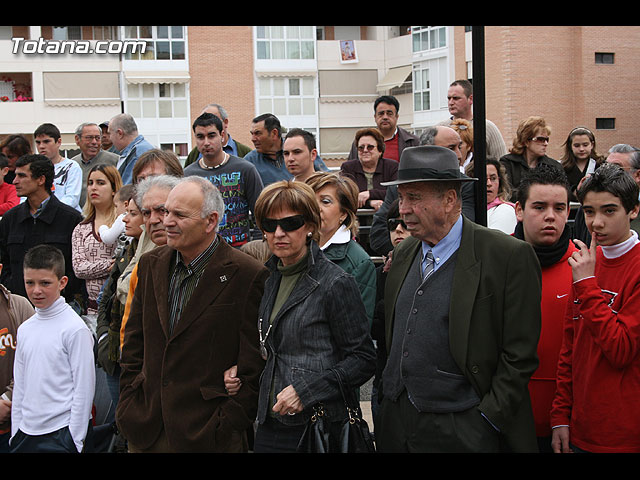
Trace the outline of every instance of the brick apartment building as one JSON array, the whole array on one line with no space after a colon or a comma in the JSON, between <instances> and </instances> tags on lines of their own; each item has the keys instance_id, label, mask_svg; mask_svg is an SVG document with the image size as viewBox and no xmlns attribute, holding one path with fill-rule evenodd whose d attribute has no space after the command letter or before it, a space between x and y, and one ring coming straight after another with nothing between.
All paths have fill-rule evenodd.
<instances>
[{"instance_id":1,"label":"brick apartment building","mask_svg":"<svg viewBox=\"0 0 640 480\"><path fill-rule=\"evenodd\" d=\"M462 26L310 26L69 27L25 26L0 28L0 96L8 99L0 103L0 138L13 132L30 135L41 122L57 123L63 133L63 148L74 150L73 131L83 121L103 121L124 110L137 118L141 133L155 145L185 154L193 145L190 125L203 106L211 102L221 103L230 115L230 133L240 142L251 145L248 133L252 117L270 111L280 117L285 128L302 127L316 133L322 157L337 164L345 158L356 129L373 124L372 102L378 95L392 93L400 100L400 125L416 132L447 117L446 90L452 80L471 77L471 28ZM509 147L520 120L530 115L543 115L552 127L549 155L559 159L566 134L578 124L594 130L600 154L614 143L640 144L635 120L640 88L634 77L640 58L640 27L630 26L485 26L486 114L500 129ZM90 40L136 39L145 41L152 49L144 55L27 55L13 52L15 36L27 39ZM31 101L14 101L16 83L31 90ZM340 56L345 43L354 50L354 57L346 60Z\"/></svg>"}]
</instances>

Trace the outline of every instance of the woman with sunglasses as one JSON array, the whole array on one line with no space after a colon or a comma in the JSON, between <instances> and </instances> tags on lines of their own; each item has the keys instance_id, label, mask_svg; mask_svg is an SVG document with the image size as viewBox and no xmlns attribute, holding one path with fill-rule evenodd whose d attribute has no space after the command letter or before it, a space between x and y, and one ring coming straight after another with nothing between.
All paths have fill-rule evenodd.
<instances>
[{"instance_id":1,"label":"woman with sunglasses","mask_svg":"<svg viewBox=\"0 0 640 480\"><path fill-rule=\"evenodd\" d=\"M471 121L461 118L456 118L448 125L458 133L462 142L460 146L461 158L461 170L464 174L464 170L472 160L473 156L473 129Z\"/></svg>"},{"instance_id":2,"label":"woman with sunglasses","mask_svg":"<svg viewBox=\"0 0 640 480\"><path fill-rule=\"evenodd\" d=\"M369 324L355 280L326 257L317 245L321 224L319 207L313 189L302 182L280 181L265 187L255 204L256 224L262 231L273 255L266 264L271 273L266 283L259 310L258 327L261 353L266 362L260 381L257 419L258 423L254 443L254 452L295 452L304 430L314 412L313 407L321 402L328 418L338 420L347 417L336 378L330 368L339 368L353 390L372 377L375 367L375 354L369 331Z\"/></svg>"},{"instance_id":3,"label":"woman with sunglasses","mask_svg":"<svg viewBox=\"0 0 640 480\"><path fill-rule=\"evenodd\" d=\"M531 116L520 122L511 148L509 153L500 158L500 161L505 167L508 179L512 188L511 202L517 201L517 189L519 185L523 174L530 169L534 168L541 163L547 163L559 167L560 163L546 155L551 129L546 123L545 119L539 116Z\"/></svg>"},{"instance_id":4,"label":"woman with sunglasses","mask_svg":"<svg viewBox=\"0 0 640 480\"><path fill-rule=\"evenodd\" d=\"M357 208L372 208L377 211L384 201L386 193L386 187L381 186L381 183L395 180L397 176L398 162L383 157L385 146L384 138L378 129L372 128L367 128L357 131L355 138L359 158L343 162L340 169L342 174L349 177L356 183L359 192L358 197Z\"/></svg>"},{"instance_id":5,"label":"woman with sunglasses","mask_svg":"<svg viewBox=\"0 0 640 480\"><path fill-rule=\"evenodd\" d=\"M359 226L357 218L357 202L358 194L357 187L351 179L336 173L322 172L315 172L304 182L311 186L314 191L320 208L321 222L319 234L319 245L325 256L355 278L370 322L373 320L373 313L375 308L376 280L375 266L369 255L355 239L358 233Z\"/></svg>"},{"instance_id":6,"label":"woman with sunglasses","mask_svg":"<svg viewBox=\"0 0 640 480\"><path fill-rule=\"evenodd\" d=\"M597 154L596 149L596 143L594 134L587 127L577 127L570 131L564 145L564 153L561 159L562 165L567 176L571 188L570 193L570 201L577 202L576 191L579 184L585 176L593 173L603 162L604 158Z\"/></svg>"}]
</instances>

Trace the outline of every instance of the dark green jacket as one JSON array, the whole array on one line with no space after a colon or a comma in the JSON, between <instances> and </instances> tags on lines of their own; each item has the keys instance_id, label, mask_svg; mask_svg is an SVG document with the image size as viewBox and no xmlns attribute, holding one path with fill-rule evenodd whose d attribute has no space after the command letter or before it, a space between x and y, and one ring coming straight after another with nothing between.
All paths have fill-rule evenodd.
<instances>
[{"instance_id":1,"label":"dark green jacket","mask_svg":"<svg viewBox=\"0 0 640 480\"><path fill-rule=\"evenodd\" d=\"M339 266L346 272L352 275L355 279L361 294L370 325L372 324L376 301L376 284L377 280L375 266L369 255L366 252L354 239L344 244L332 244L323 251L326 257Z\"/></svg>"},{"instance_id":2,"label":"dark green jacket","mask_svg":"<svg viewBox=\"0 0 640 480\"><path fill-rule=\"evenodd\" d=\"M527 243L498 231L486 228L463 218L463 231L455 268L449 311L449 347L454 360L481 398L478 408L499 430L507 449L514 452L537 452L537 444L528 388L529 379L538 366L536 350L540 333L541 295L541 270L533 248ZM417 238L410 237L399 244L394 251L392 264L387 276L385 288L385 331L388 353L391 347L396 300L405 277L422 244Z\"/></svg>"}]
</instances>

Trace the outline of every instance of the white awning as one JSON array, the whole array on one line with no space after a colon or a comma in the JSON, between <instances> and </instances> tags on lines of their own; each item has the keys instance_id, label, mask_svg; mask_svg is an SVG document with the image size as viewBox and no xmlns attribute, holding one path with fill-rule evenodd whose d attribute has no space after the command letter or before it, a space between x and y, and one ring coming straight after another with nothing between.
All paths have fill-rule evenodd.
<instances>
[{"instance_id":1,"label":"white awning","mask_svg":"<svg viewBox=\"0 0 640 480\"><path fill-rule=\"evenodd\" d=\"M406 80L412 72L412 65L406 65L406 66L391 68L387 73L381 82L377 84L377 91L382 91L401 86Z\"/></svg>"},{"instance_id":2,"label":"white awning","mask_svg":"<svg viewBox=\"0 0 640 480\"><path fill-rule=\"evenodd\" d=\"M120 105L120 99L118 81L118 72L111 71L95 72L43 72L44 101L47 105L56 106L75 106Z\"/></svg>"},{"instance_id":3,"label":"white awning","mask_svg":"<svg viewBox=\"0 0 640 480\"><path fill-rule=\"evenodd\" d=\"M127 83L134 84L146 84L153 83L151 84L166 83L170 84L173 83L186 83L190 80L190 76L188 72L180 71L130 71L124 72L124 76Z\"/></svg>"}]
</instances>

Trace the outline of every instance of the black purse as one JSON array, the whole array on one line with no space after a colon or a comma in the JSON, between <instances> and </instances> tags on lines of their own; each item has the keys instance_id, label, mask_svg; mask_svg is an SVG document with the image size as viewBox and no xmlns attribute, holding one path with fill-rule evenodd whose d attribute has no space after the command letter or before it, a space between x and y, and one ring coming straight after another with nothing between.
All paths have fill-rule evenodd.
<instances>
[{"instance_id":1,"label":"black purse","mask_svg":"<svg viewBox=\"0 0 640 480\"><path fill-rule=\"evenodd\" d=\"M297 449L298 453L375 453L374 442L367 423L362 416L361 410L355 394L355 390L350 387L343 373L339 367L331 368L338 381L347 414L346 418L333 421L326 415L323 405L319 404L313 407L314 412L303 433Z\"/></svg>"}]
</instances>

